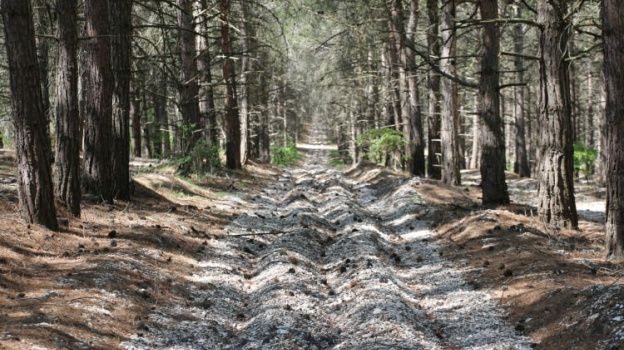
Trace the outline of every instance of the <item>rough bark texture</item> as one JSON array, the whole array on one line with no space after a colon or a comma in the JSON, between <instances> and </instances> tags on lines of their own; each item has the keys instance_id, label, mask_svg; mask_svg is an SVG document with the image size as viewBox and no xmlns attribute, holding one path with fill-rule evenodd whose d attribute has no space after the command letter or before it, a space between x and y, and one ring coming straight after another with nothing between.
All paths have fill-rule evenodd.
<instances>
[{"instance_id":1,"label":"rough bark texture","mask_svg":"<svg viewBox=\"0 0 624 350\"><path fill-rule=\"evenodd\" d=\"M84 145L83 190L87 193L98 195L105 201L112 203L113 199L113 192L110 156L113 76L111 67L110 50L110 38L108 0L85 0L86 33L88 38L86 56L87 64L89 68L89 77L86 83L87 88Z\"/></svg>"},{"instance_id":2,"label":"rough bark texture","mask_svg":"<svg viewBox=\"0 0 624 350\"><path fill-rule=\"evenodd\" d=\"M203 36L198 36L198 62L197 60L200 81L199 88L199 105L200 119L203 120L208 132L208 138L211 144L216 145L218 142L217 118L214 99L214 93L211 69L211 58L209 40ZM208 35L209 25L207 13L209 9L205 0L200 1L202 8L202 13L204 13L201 18L201 30L204 35Z\"/></svg>"},{"instance_id":3,"label":"rough bark texture","mask_svg":"<svg viewBox=\"0 0 624 350\"><path fill-rule=\"evenodd\" d=\"M163 158L169 158L171 155L170 129L167 104L168 104L167 96L168 86L166 77L161 78L161 88L157 97L158 101L157 106L158 110L157 114L159 118L160 131L162 148L161 154Z\"/></svg>"},{"instance_id":4,"label":"rough bark texture","mask_svg":"<svg viewBox=\"0 0 624 350\"><path fill-rule=\"evenodd\" d=\"M188 153L193 148L200 137L199 103L198 98L199 89L197 81L197 64L195 60L196 53L195 49L196 37L193 22L193 0L177 0L178 9L178 16L180 59L181 65L180 76L178 84L178 101L180 110L182 117L184 133L181 148L184 153Z\"/></svg>"},{"instance_id":5,"label":"rough bark texture","mask_svg":"<svg viewBox=\"0 0 624 350\"><path fill-rule=\"evenodd\" d=\"M425 176L425 156L424 154L425 144L422 120L422 113L421 108L418 81L418 72L415 59L415 52L409 47L414 45L417 33L416 34L419 12L418 0L412 0L410 4L410 15L408 21L406 36L405 54L406 62L407 80L409 92L409 101L411 114L409 122L410 136L410 170L412 175L421 176Z\"/></svg>"},{"instance_id":6,"label":"rough bark texture","mask_svg":"<svg viewBox=\"0 0 624 350\"><path fill-rule=\"evenodd\" d=\"M18 172L19 211L26 222L41 224L53 230L58 229L53 192L49 158L50 150L49 141L46 135L46 121L42 99L37 57L36 53L34 29L30 1L18 0L3 0L0 4L3 19L5 39L10 76L12 112L14 127L14 140L16 148Z\"/></svg>"},{"instance_id":7,"label":"rough bark texture","mask_svg":"<svg viewBox=\"0 0 624 350\"><path fill-rule=\"evenodd\" d=\"M252 94L253 90L251 86L255 76L253 65L254 60L252 58L255 48L253 44L255 34L253 26L250 22L250 13L249 4L243 1L241 4L241 44L243 52L243 56L241 60L241 76L240 81L241 85L240 108L241 140L241 163L244 164L247 162L249 155L249 138L251 119L251 108L253 104Z\"/></svg>"},{"instance_id":8,"label":"rough bark texture","mask_svg":"<svg viewBox=\"0 0 624 350\"><path fill-rule=\"evenodd\" d=\"M530 177L530 169L528 157L528 153L526 139L525 124L526 126L524 108L525 100L524 95L525 87L520 85L515 87L515 122L516 130L515 147L516 159L514 165L514 171L521 177ZM524 48L524 36L522 23L514 25L514 43L515 53L523 56ZM519 56L514 58L514 63L516 79L516 84L522 84L524 81L524 59ZM522 14L522 7L521 0L515 0L515 12L514 14L516 18L521 18Z\"/></svg>"},{"instance_id":9,"label":"rough bark texture","mask_svg":"<svg viewBox=\"0 0 624 350\"><path fill-rule=\"evenodd\" d=\"M50 53L50 39L43 36L35 36L36 47L39 65L40 76L41 82L42 100L44 111L44 115L46 119L46 133L49 140L50 138L51 115L50 106L50 69L49 65ZM53 18L49 4L46 3L46 0L36 0L32 3L34 4L33 14L35 29L36 33L51 35L53 33L52 24ZM50 153L50 158L54 155Z\"/></svg>"},{"instance_id":10,"label":"rough bark texture","mask_svg":"<svg viewBox=\"0 0 624 350\"><path fill-rule=\"evenodd\" d=\"M479 89L479 113L482 125L480 138L481 148L481 164L480 169L482 180L482 199L483 205L500 205L509 204L510 200L505 179L505 144L503 122L500 113L499 82L499 61L498 56L500 49L500 36L498 24L492 22L498 18L498 0L480 0L481 19L487 22L483 26L483 52L481 64L481 75Z\"/></svg>"},{"instance_id":11,"label":"rough bark texture","mask_svg":"<svg viewBox=\"0 0 624 350\"><path fill-rule=\"evenodd\" d=\"M167 117L167 97L168 87L166 74L161 74L157 81L158 86L157 90L150 93L154 112L154 118L153 122L155 134L152 138L153 140L153 152L156 157L165 158L170 157L170 148L168 128ZM153 75L160 70L155 67Z\"/></svg>"},{"instance_id":12,"label":"rough bark texture","mask_svg":"<svg viewBox=\"0 0 624 350\"><path fill-rule=\"evenodd\" d=\"M578 220L574 197L573 168L573 140L570 99L569 66L566 55L569 55L568 42L568 31L571 27L570 23L562 17L567 13L566 8L567 0L538 2L538 20L543 26L540 38L540 68L539 102L541 125L539 144L538 215L542 221L559 227L578 228Z\"/></svg>"},{"instance_id":13,"label":"rough bark texture","mask_svg":"<svg viewBox=\"0 0 624 350\"><path fill-rule=\"evenodd\" d=\"M397 36L392 34L396 31L393 30L392 18L388 19L389 29L389 42L387 46L386 64L387 70L387 82L391 104L392 112L391 117L392 121L389 121L389 125L393 126L398 131L403 132L402 125L404 113L408 113L407 104L402 104L401 93L404 82L405 76L400 74L399 51L397 48L401 44L397 42Z\"/></svg>"},{"instance_id":14,"label":"rough bark texture","mask_svg":"<svg viewBox=\"0 0 624 350\"><path fill-rule=\"evenodd\" d=\"M441 118L441 137L442 159L442 180L444 184L461 185L458 125L459 114L458 116L457 84L448 78L443 78L441 81L441 95L442 99ZM443 0L442 25L442 44L440 67L443 72L452 76L456 76L455 59L456 44L455 27L455 0Z\"/></svg>"},{"instance_id":15,"label":"rough bark texture","mask_svg":"<svg viewBox=\"0 0 624 350\"><path fill-rule=\"evenodd\" d=\"M136 157L142 157L142 149L141 126L141 115L140 92L138 86L139 83L135 77L131 84L130 112L131 123L132 133L133 155Z\"/></svg>"},{"instance_id":16,"label":"rough bark texture","mask_svg":"<svg viewBox=\"0 0 624 350\"><path fill-rule=\"evenodd\" d=\"M478 112L479 105L478 100L478 96L474 99L476 99L475 106L476 111L473 116L472 135L472 147L469 166L470 169L475 169L479 167L481 163L479 158L480 152L480 118Z\"/></svg>"},{"instance_id":17,"label":"rough bark texture","mask_svg":"<svg viewBox=\"0 0 624 350\"><path fill-rule=\"evenodd\" d=\"M584 143L586 147L594 148L595 144L594 139L594 102L593 98L594 94L594 78L592 70L592 65L589 61L587 65L588 70L587 79L587 95L588 101L586 109L585 118L585 124ZM595 169L595 165L596 164L592 163L587 165L587 172L589 176L593 176Z\"/></svg>"},{"instance_id":18,"label":"rough bark texture","mask_svg":"<svg viewBox=\"0 0 624 350\"><path fill-rule=\"evenodd\" d=\"M390 48L390 56L394 63L392 68L398 80L394 85L398 105L396 110L397 120L397 129L403 131L403 138L407 141L403 155L410 155L411 151L410 142L410 126L412 114L411 106L409 102L409 92L407 80L407 60L405 42L406 38L405 33L403 17L403 8L400 0L390 0L386 2L390 12L389 27L390 40L392 44Z\"/></svg>"},{"instance_id":19,"label":"rough bark texture","mask_svg":"<svg viewBox=\"0 0 624 350\"><path fill-rule=\"evenodd\" d=\"M268 74L263 67L264 67L268 58L266 54L262 54L259 62L260 80L261 98L264 108L260 116L258 132L258 136L259 160L263 162L270 162L270 127L269 125L270 121L269 116L270 106Z\"/></svg>"},{"instance_id":20,"label":"rough bark texture","mask_svg":"<svg viewBox=\"0 0 624 350\"><path fill-rule=\"evenodd\" d=\"M229 169L238 169L242 168L240 156L241 156L240 148L241 140L240 120L236 94L234 64L230 56L229 17L229 2L226 0L221 0L221 23L222 45L222 52L225 57L223 64L223 77L226 87L225 102L224 100L225 110L225 123L226 145L226 167Z\"/></svg>"},{"instance_id":21,"label":"rough bark texture","mask_svg":"<svg viewBox=\"0 0 624 350\"><path fill-rule=\"evenodd\" d=\"M427 119L428 141L428 165L427 172L429 177L436 179L441 179L441 165L440 158L441 154L440 131L440 75L430 68L428 75L428 115ZM438 63L440 55L439 21L438 0L427 0L427 11L429 24L427 32L427 42L429 49L429 55L434 63Z\"/></svg>"},{"instance_id":22,"label":"rough bark texture","mask_svg":"<svg viewBox=\"0 0 624 350\"><path fill-rule=\"evenodd\" d=\"M605 241L607 257L619 259L624 258L624 117L624 68L624 3L618 0L602 0L603 6L601 15L603 24L604 68L607 98L606 103L606 115L608 147L607 174L606 178L607 192L607 213Z\"/></svg>"},{"instance_id":23,"label":"rough bark texture","mask_svg":"<svg viewBox=\"0 0 624 350\"><path fill-rule=\"evenodd\" d=\"M80 174L80 152L82 136L78 102L78 74L77 51L78 46L77 27L77 0L58 0L56 8L58 39L58 53L56 77L56 143L54 181L54 192L60 202L65 204L76 218L80 216L81 189Z\"/></svg>"},{"instance_id":24,"label":"rough bark texture","mask_svg":"<svg viewBox=\"0 0 624 350\"><path fill-rule=\"evenodd\" d=\"M111 34L111 56L114 80L112 103L112 134L111 151L113 190L114 195L119 199L128 200L130 196L130 182L129 159L130 138L129 123L130 97L131 62L132 18L132 1L126 0L109 0L110 8Z\"/></svg>"},{"instance_id":25,"label":"rough bark texture","mask_svg":"<svg viewBox=\"0 0 624 350\"><path fill-rule=\"evenodd\" d=\"M140 119L142 131L141 133L142 137L142 141L143 151L144 156L148 158L153 158L151 134L151 130L148 115L147 99L146 90L144 86L141 90L141 95L140 99L142 107L141 110L141 119Z\"/></svg>"},{"instance_id":26,"label":"rough bark texture","mask_svg":"<svg viewBox=\"0 0 624 350\"><path fill-rule=\"evenodd\" d=\"M597 113L599 117L599 124L598 128L600 133L599 140L600 145L599 150L599 165L600 163L599 171L597 175L599 179L598 181L606 185L607 167L607 152L608 154L607 127L606 117L604 114L606 113L606 84L602 84L602 88L600 90L600 96L599 101L605 101L600 104L602 111L605 111L605 113ZM604 74L601 74L601 75L604 80Z\"/></svg>"}]
</instances>

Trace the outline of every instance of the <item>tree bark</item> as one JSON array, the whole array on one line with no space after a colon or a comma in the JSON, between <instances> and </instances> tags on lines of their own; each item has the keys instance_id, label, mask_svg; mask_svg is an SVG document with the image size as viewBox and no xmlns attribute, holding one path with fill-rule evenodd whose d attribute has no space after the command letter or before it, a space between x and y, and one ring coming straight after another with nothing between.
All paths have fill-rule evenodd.
<instances>
[{"instance_id":1,"label":"tree bark","mask_svg":"<svg viewBox=\"0 0 624 350\"><path fill-rule=\"evenodd\" d=\"M136 85L139 83L137 77L134 77L131 83L130 113L130 117L132 122L132 131L133 149L133 153L134 157L142 157L142 149L141 126L141 109L140 94L139 87Z\"/></svg>"},{"instance_id":2,"label":"tree bark","mask_svg":"<svg viewBox=\"0 0 624 350\"><path fill-rule=\"evenodd\" d=\"M500 205L509 204L510 200L505 179L505 144L503 122L500 113L499 82L499 67L500 35L498 24L494 23L498 16L498 0L480 0L481 19L486 22L483 26L483 52L481 64L481 75L479 87L479 113L482 125L480 138L481 146L481 164L480 169L482 180L482 199L483 205Z\"/></svg>"},{"instance_id":3,"label":"tree bark","mask_svg":"<svg viewBox=\"0 0 624 350\"><path fill-rule=\"evenodd\" d=\"M429 176L434 179L441 179L441 166L440 157L441 153L440 132L440 113L441 115L440 104L441 99L440 92L440 75L431 68L428 73L428 115L427 119L428 141L428 167L427 171ZM441 55L440 49L439 24L438 0L427 0L427 11L429 22L427 33L427 43L429 50L429 55L434 63L439 65L439 58Z\"/></svg>"},{"instance_id":4,"label":"tree bark","mask_svg":"<svg viewBox=\"0 0 624 350\"><path fill-rule=\"evenodd\" d=\"M84 7L86 23L86 34L88 38L86 56L89 77L86 83L86 113L85 120L83 180L82 184L84 192L99 195L105 201L113 203L113 192L111 168L111 155L110 151L111 137L112 99L113 77L111 66L109 14L108 0L85 0Z\"/></svg>"},{"instance_id":5,"label":"tree bark","mask_svg":"<svg viewBox=\"0 0 624 350\"><path fill-rule=\"evenodd\" d=\"M45 132L46 121L42 99L41 88L36 51L32 11L30 1L18 0L2 0L0 4L3 20L10 79L12 112L15 133L14 137L17 157L18 175L19 211L24 220L31 223L41 224L50 229L57 230L58 226L55 209L49 157L50 149L49 141Z\"/></svg>"},{"instance_id":6,"label":"tree bark","mask_svg":"<svg viewBox=\"0 0 624 350\"><path fill-rule=\"evenodd\" d=\"M260 98L262 102L263 110L260 116L258 132L258 146L259 150L258 154L260 162L270 162L270 120L269 115L270 107L268 73L264 70L267 65L268 54L262 54L259 62L260 80Z\"/></svg>"},{"instance_id":7,"label":"tree bark","mask_svg":"<svg viewBox=\"0 0 624 350\"><path fill-rule=\"evenodd\" d=\"M158 105L159 111L158 113L162 147L162 152L161 154L163 158L167 158L171 157L171 145L170 134L171 136L168 114L168 110L167 106L168 102L167 97L168 86L167 81L164 77L161 83L161 94L157 97L159 101Z\"/></svg>"},{"instance_id":8,"label":"tree bark","mask_svg":"<svg viewBox=\"0 0 624 350\"><path fill-rule=\"evenodd\" d=\"M572 28L568 18L564 18L567 12L567 0L538 1L538 19L543 27L540 37L540 67L539 103L541 122L541 130L539 144L538 214L541 221L560 227L578 228L578 220L574 196L573 169L573 135L571 115L569 70L569 61L565 61L569 55L568 40L568 31Z\"/></svg>"},{"instance_id":9,"label":"tree bark","mask_svg":"<svg viewBox=\"0 0 624 350\"><path fill-rule=\"evenodd\" d=\"M594 79L592 70L592 66L591 62L588 62L587 67L588 72L587 75L587 95L588 101L585 116L585 126L584 143L587 148L594 148L595 144L594 139L594 102L593 98L594 94ZM588 168L587 171L588 175L593 176L595 169L595 163L590 163L592 164L587 164Z\"/></svg>"},{"instance_id":10,"label":"tree bark","mask_svg":"<svg viewBox=\"0 0 624 350\"><path fill-rule=\"evenodd\" d=\"M153 127L152 144L152 153L155 158L162 158L163 152L163 134L162 129L160 123L163 119L161 114L163 110L162 105L162 100L157 93L152 92L148 95L151 102L153 111L153 119L152 123Z\"/></svg>"},{"instance_id":11,"label":"tree bark","mask_svg":"<svg viewBox=\"0 0 624 350\"><path fill-rule=\"evenodd\" d=\"M199 90L200 102L199 100L200 118L205 122L208 133L208 139L212 145L218 145L217 115L215 107L213 81L211 69L211 57L209 41L207 37L208 33L208 16L203 14L202 19L201 31L203 35L198 37L199 44L198 65L200 83ZM209 9L205 0L200 2L204 14L208 13Z\"/></svg>"},{"instance_id":12,"label":"tree bark","mask_svg":"<svg viewBox=\"0 0 624 350\"><path fill-rule=\"evenodd\" d=\"M603 113L598 113L599 117L600 115L599 124L600 137L599 139L600 145L599 158L599 162L600 166L598 175L600 183L606 184L607 171L608 165L608 129L607 131L608 125L606 119L606 102L607 98L606 87L606 79L602 73L601 75L603 82L602 86L600 90L600 97L599 101L603 101L600 105Z\"/></svg>"},{"instance_id":13,"label":"tree bark","mask_svg":"<svg viewBox=\"0 0 624 350\"><path fill-rule=\"evenodd\" d=\"M411 137L410 132L413 115L412 106L410 102L410 91L408 85L407 70L408 64L407 49L405 44L406 36L404 26L402 5L400 0L388 0L387 5L390 12L389 27L391 39L390 56L392 58L394 75L398 79L397 83L393 84L397 98L395 103L399 103L396 109L398 117L397 116L398 129L402 130L406 145L403 153L406 155L411 155Z\"/></svg>"},{"instance_id":14,"label":"tree bark","mask_svg":"<svg viewBox=\"0 0 624 350\"><path fill-rule=\"evenodd\" d=\"M525 100L524 95L525 90L524 86L519 85L515 87L515 122L516 130L515 147L516 159L514 165L514 171L521 177L530 177L530 168L529 164L525 130L526 120L524 109ZM522 23L514 25L514 46L515 52L520 56L514 57L514 65L516 73L516 84L520 84L524 83L524 61L521 56L524 52L524 36ZM522 14L522 0L515 0L515 12L514 14L516 18L521 18Z\"/></svg>"},{"instance_id":15,"label":"tree bark","mask_svg":"<svg viewBox=\"0 0 624 350\"><path fill-rule=\"evenodd\" d=\"M195 29L193 25L193 0L177 0L178 10L177 20L179 29L178 33L179 37L180 61L181 64L180 75L178 83L178 102L180 110L182 116L183 140L180 140L182 152L186 154L191 151L200 137L199 103L198 98L199 89L197 79L198 72L195 58L196 54L195 48L196 40ZM183 169L183 171L187 171L191 169Z\"/></svg>"},{"instance_id":16,"label":"tree bark","mask_svg":"<svg viewBox=\"0 0 624 350\"><path fill-rule=\"evenodd\" d=\"M129 123L130 97L131 62L132 28L132 1L126 0L109 0L111 28L111 57L114 81L112 103L112 121L111 164L114 195L119 199L126 200L130 199L130 182L129 159L130 138Z\"/></svg>"},{"instance_id":17,"label":"tree bark","mask_svg":"<svg viewBox=\"0 0 624 350\"><path fill-rule=\"evenodd\" d=\"M458 125L459 116L458 112L457 89L457 84L448 78L441 79L441 95L442 99L441 120L442 173L442 180L444 184L461 185ZM455 59L456 46L455 23L455 0L443 0L442 27L442 45L440 65L442 72L452 76L456 76Z\"/></svg>"},{"instance_id":18,"label":"tree bark","mask_svg":"<svg viewBox=\"0 0 624 350\"><path fill-rule=\"evenodd\" d=\"M479 104L479 96L475 94L475 112L473 116L473 120L472 131L473 135L472 144L472 149L469 168L474 169L479 168L481 163L479 158L480 152L480 127Z\"/></svg>"},{"instance_id":19,"label":"tree bark","mask_svg":"<svg viewBox=\"0 0 624 350\"><path fill-rule=\"evenodd\" d=\"M244 0L241 4L241 42L243 54L241 61L240 87L241 85L240 108L241 140L241 163L246 164L249 154L249 142L250 124L252 101L251 97L252 93L251 82L252 84L254 74L252 54L254 48L252 43L254 39L254 29L250 21L249 10L249 5Z\"/></svg>"},{"instance_id":20,"label":"tree bark","mask_svg":"<svg viewBox=\"0 0 624 350\"><path fill-rule=\"evenodd\" d=\"M242 169L241 158L241 134L239 112L237 102L235 83L235 75L234 64L231 58L231 44L229 34L229 2L226 0L221 0L221 23L222 45L222 52L224 56L223 67L223 77L226 87L225 102L224 100L225 110L226 155L226 167L229 169Z\"/></svg>"},{"instance_id":21,"label":"tree bark","mask_svg":"<svg viewBox=\"0 0 624 350\"><path fill-rule=\"evenodd\" d=\"M605 240L607 258L618 259L624 258L624 121L622 117L624 113L624 68L624 3L617 0L603 0L601 14L603 29L604 72L607 97L606 102L606 114L608 149L607 172L606 180L607 184L607 214Z\"/></svg>"},{"instance_id":22,"label":"tree bark","mask_svg":"<svg viewBox=\"0 0 624 350\"><path fill-rule=\"evenodd\" d=\"M153 158L152 146L151 133L150 123L148 115L148 107L146 91L145 86L141 90L141 95L140 99L142 108L140 108L141 112L141 118L140 120L142 131L141 133L142 137L143 155L148 158Z\"/></svg>"},{"instance_id":23,"label":"tree bark","mask_svg":"<svg viewBox=\"0 0 624 350\"><path fill-rule=\"evenodd\" d=\"M45 0L34 0L35 11L33 14L36 34L39 33L44 35L36 35L35 39L40 73L43 106L44 110L44 115L46 119L46 132L48 139L51 139L50 128L51 125L50 120L51 116L50 105L50 70L49 65L50 51L49 38L44 36L52 34L52 15L50 9ZM50 153L50 158L54 155Z\"/></svg>"},{"instance_id":24,"label":"tree bark","mask_svg":"<svg viewBox=\"0 0 624 350\"><path fill-rule=\"evenodd\" d=\"M412 175L417 176L425 176L425 156L424 154L425 144L422 120L422 114L419 91L418 81L418 72L415 59L415 52L409 47L415 44L417 32L416 34L419 11L419 5L417 0L412 0L410 4L410 17L409 15L406 37L406 44L404 48L406 61L407 80L409 92L409 101L411 114L409 119L410 141L409 145L410 149L410 170Z\"/></svg>"},{"instance_id":25,"label":"tree bark","mask_svg":"<svg viewBox=\"0 0 624 350\"><path fill-rule=\"evenodd\" d=\"M77 14L77 0L57 0L56 10L58 39L58 52L56 78L56 143L54 181L54 192L60 202L66 205L74 216L80 217L81 188L80 175L80 154L82 134L78 102L78 72L77 51L78 47Z\"/></svg>"}]
</instances>

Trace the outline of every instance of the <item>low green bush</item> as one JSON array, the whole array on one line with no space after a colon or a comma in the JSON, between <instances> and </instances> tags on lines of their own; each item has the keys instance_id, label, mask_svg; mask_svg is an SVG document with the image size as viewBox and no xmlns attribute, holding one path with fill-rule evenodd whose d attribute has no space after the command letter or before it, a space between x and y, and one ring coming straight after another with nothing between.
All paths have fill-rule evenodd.
<instances>
[{"instance_id":1,"label":"low green bush","mask_svg":"<svg viewBox=\"0 0 624 350\"><path fill-rule=\"evenodd\" d=\"M201 175L208 172L213 172L221 168L220 155L220 147L217 145L213 145L204 140L199 140L189 154L178 159L179 165L178 169L179 169L184 173L192 173L197 175Z\"/></svg>"},{"instance_id":2,"label":"low green bush","mask_svg":"<svg viewBox=\"0 0 624 350\"><path fill-rule=\"evenodd\" d=\"M357 140L357 145L362 148L366 158L379 164L383 164L388 157L388 156L396 158L406 146L407 142L400 131L390 128L382 128L380 129L372 129L368 130L359 136Z\"/></svg>"},{"instance_id":3,"label":"low green bush","mask_svg":"<svg viewBox=\"0 0 624 350\"><path fill-rule=\"evenodd\" d=\"M596 149L590 146L587 146L583 143L574 143L574 167L575 171L579 173L582 172L586 178L593 175L594 164L598 156L598 153Z\"/></svg>"},{"instance_id":4,"label":"low green bush","mask_svg":"<svg viewBox=\"0 0 624 350\"><path fill-rule=\"evenodd\" d=\"M290 166L294 164L298 161L302 159L303 157L297 150L296 146L294 142L290 142L285 146L281 146L273 150L272 155L273 153L273 158L272 163L281 166Z\"/></svg>"}]
</instances>

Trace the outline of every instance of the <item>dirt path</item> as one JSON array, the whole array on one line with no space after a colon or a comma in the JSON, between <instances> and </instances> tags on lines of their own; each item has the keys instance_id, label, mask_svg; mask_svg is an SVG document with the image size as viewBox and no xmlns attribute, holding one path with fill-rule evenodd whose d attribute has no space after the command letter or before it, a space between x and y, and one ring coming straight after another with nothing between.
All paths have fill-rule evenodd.
<instances>
[{"instance_id":1,"label":"dirt path","mask_svg":"<svg viewBox=\"0 0 624 350\"><path fill-rule=\"evenodd\" d=\"M185 305L155 307L149 317L151 327L145 335L124 344L126 349L530 349L532 344L506 324L496 302L484 292L474 291L462 278L461 267L455 266L440 256L439 248L432 240L428 222L416 218L425 217L428 211L415 189L419 179L395 180L395 184L381 188L358 182L326 166L327 150L318 149L311 151L302 167L285 171L278 182L263 191L226 229L227 236L208 242L204 259L199 264L202 272L189 277L192 299Z\"/></svg>"}]
</instances>

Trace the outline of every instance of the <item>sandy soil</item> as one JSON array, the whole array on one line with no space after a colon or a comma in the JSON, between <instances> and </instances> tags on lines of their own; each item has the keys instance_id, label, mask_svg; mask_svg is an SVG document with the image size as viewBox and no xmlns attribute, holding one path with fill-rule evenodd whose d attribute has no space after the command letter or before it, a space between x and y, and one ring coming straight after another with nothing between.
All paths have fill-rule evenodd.
<instances>
[{"instance_id":1,"label":"sandy soil","mask_svg":"<svg viewBox=\"0 0 624 350\"><path fill-rule=\"evenodd\" d=\"M241 173L223 173L192 180L177 178L167 166L143 160L144 169L136 175L134 200L107 205L85 199L80 220L63 215L64 228L56 233L23 222L17 215L13 159L0 157L0 348L5 349L350 349L624 349L624 309L621 265L603 260L601 207L602 189L580 183L582 203L590 203L579 231L563 231L541 225L533 216L531 180L509 177L515 204L486 210L479 207L478 174L466 171L466 185L454 189L426 179L410 179L366 163L343 174L324 165L322 149L301 167L283 170L264 165L252 165ZM314 144L307 151L315 154Z\"/></svg>"}]
</instances>

